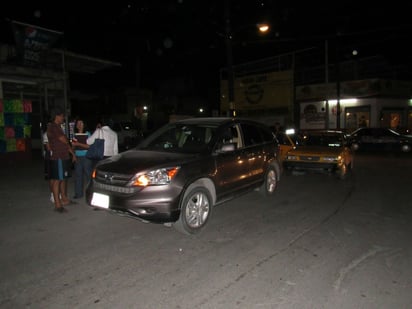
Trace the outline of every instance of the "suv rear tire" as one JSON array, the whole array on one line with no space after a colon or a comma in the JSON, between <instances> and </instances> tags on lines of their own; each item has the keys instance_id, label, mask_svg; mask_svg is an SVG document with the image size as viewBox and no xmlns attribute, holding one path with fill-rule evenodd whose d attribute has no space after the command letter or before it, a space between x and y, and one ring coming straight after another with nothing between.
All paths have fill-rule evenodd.
<instances>
[{"instance_id":1,"label":"suv rear tire","mask_svg":"<svg viewBox=\"0 0 412 309\"><path fill-rule=\"evenodd\" d=\"M260 191L263 195L268 196L269 196L273 195L276 190L278 181L278 176L276 171L274 167L270 166L267 170L265 174L264 181L260 189Z\"/></svg>"}]
</instances>

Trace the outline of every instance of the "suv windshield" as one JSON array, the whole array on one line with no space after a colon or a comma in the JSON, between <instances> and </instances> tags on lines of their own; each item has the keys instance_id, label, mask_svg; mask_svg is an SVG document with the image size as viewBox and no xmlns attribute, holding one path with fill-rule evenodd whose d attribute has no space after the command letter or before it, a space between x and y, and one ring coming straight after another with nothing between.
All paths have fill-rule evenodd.
<instances>
[{"instance_id":1,"label":"suv windshield","mask_svg":"<svg viewBox=\"0 0 412 309\"><path fill-rule=\"evenodd\" d=\"M216 128L208 126L201 126L193 124L183 124L172 124L159 131L157 134L151 136L141 145L141 149L173 152L192 153L199 153L207 149L212 139L215 134Z\"/></svg>"}]
</instances>

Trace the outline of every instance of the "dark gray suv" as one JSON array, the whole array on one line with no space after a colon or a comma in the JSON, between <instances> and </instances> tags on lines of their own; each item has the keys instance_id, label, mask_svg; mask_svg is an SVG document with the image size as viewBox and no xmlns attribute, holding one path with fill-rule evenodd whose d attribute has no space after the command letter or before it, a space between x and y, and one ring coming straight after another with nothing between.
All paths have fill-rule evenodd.
<instances>
[{"instance_id":1,"label":"dark gray suv","mask_svg":"<svg viewBox=\"0 0 412 309\"><path fill-rule=\"evenodd\" d=\"M115 212L145 221L171 224L183 233L192 234L199 232L205 225L211 216L213 207L246 192L259 188L264 195L272 195L276 189L282 170L278 161L279 146L275 137L269 128L261 123L245 119L213 117L215 118L193 118L170 123L156 131L135 148L108 159L99 162L94 171L86 192L86 200L90 206Z\"/></svg>"}]
</instances>

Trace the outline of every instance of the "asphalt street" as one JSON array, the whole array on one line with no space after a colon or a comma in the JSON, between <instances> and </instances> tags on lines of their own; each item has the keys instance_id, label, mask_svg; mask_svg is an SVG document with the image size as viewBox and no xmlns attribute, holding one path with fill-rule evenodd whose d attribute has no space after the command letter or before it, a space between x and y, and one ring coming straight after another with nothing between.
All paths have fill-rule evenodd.
<instances>
[{"instance_id":1,"label":"asphalt street","mask_svg":"<svg viewBox=\"0 0 412 309\"><path fill-rule=\"evenodd\" d=\"M49 199L48 185L44 179L41 158L35 158L31 161L1 163L0 197L0 308L11 308L223 308L412 308L412 214L411 187L412 157L391 155L382 156L358 155L355 159L355 171L348 180L342 181L332 176L313 173L283 176L273 200L265 198L257 192L253 192L215 208L209 225L201 234L189 237L163 225L149 224L101 211L93 211L82 201L69 207L69 213L63 214L55 213ZM73 194L73 177L69 182L69 191Z\"/></svg>"}]
</instances>

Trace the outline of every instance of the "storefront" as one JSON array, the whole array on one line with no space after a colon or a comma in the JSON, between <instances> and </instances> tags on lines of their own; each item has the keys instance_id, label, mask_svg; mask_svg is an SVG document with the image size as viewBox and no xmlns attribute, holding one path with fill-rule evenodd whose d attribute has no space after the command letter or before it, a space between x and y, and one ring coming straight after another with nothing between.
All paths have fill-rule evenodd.
<instances>
[{"instance_id":1,"label":"storefront","mask_svg":"<svg viewBox=\"0 0 412 309\"><path fill-rule=\"evenodd\" d=\"M0 99L0 159L9 159L13 158L22 159L26 159L31 158L31 132L32 124L31 126L32 102L29 100L4 100Z\"/></svg>"},{"instance_id":2,"label":"storefront","mask_svg":"<svg viewBox=\"0 0 412 309\"><path fill-rule=\"evenodd\" d=\"M41 131L44 127L46 121L45 117L50 109L55 106L65 107L66 117L70 116L71 106L69 92L70 72L92 74L104 69L120 66L120 64L60 50L52 50L48 57L48 62L52 68L41 66L34 67L17 64L12 61L15 57L16 50L12 47L4 44L0 44L0 144L0 161L6 162L17 159L30 159L32 155L32 149L42 149L41 136ZM59 65L63 56L65 60L65 72L62 71Z\"/></svg>"},{"instance_id":3,"label":"storefront","mask_svg":"<svg viewBox=\"0 0 412 309\"><path fill-rule=\"evenodd\" d=\"M405 131L412 130L412 106L410 98L412 97L412 82L392 81L374 79L372 80L342 82L341 87L341 93L339 103L336 99L336 85L332 84L312 85L297 87L296 93L296 97L299 107L299 123L300 129L306 130L315 129L334 129L338 128L350 132L360 127L388 127ZM326 101L325 98L331 98Z\"/></svg>"}]
</instances>

